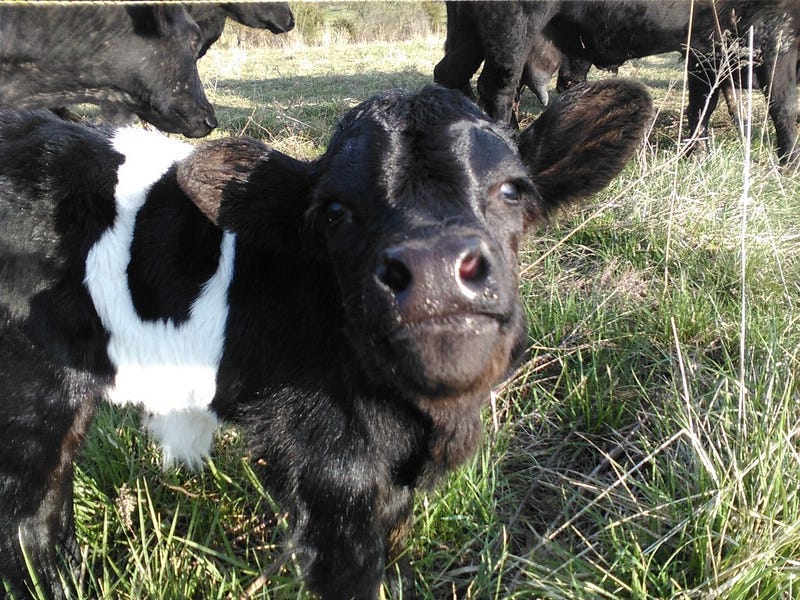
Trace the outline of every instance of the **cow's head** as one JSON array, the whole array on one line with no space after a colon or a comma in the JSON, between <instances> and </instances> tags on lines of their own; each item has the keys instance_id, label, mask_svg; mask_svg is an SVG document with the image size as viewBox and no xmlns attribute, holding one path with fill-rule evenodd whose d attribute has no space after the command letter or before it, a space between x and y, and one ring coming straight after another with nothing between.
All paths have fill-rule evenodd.
<instances>
[{"instance_id":1,"label":"cow's head","mask_svg":"<svg viewBox=\"0 0 800 600\"><path fill-rule=\"evenodd\" d=\"M416 94L394 91L378 95L356 107L343 119L322 158L312 162L296 161L253 140L231 139L209 142L178 166L178 179L184 190L214 222L251 243L263 245L277 260L288 253L307 253L310 259L328 265L337 283L344 330L364 370L377 383L432 400L485 392L498 382L524 346L524 317L517 290L517 249L524 229L562 202L599 190L620 170L639 141L651 104L645 91L636 84L618 81L613 84L621 100L603 86L587 86L583 94L554 104L525 136L527 156L521 157L511 136L459 93L431 86ZM608 117L599 127L595 122L599 111ZM566 127L572 138L556 137Z\"/></svg>"},{"instance_id":2,"label":"cow's head","mask_svg":"<svg viewBox=\"0 0 800 600\"><path fill-rule=\"evenodd\" d=\"M225 3L220 5L228 17L246 26L261 29L265 28L276 34L288 32L294 28L295 23L293 14L287 2L238 2L236 3Z\"/></svg>"},{"instance_id":3,"label":"cow's head","mask_svg":"<svg viewBox=\"0 0 800 600\"><path fill-rule=\"evenodd\" d=\"M217 124L213 108L206 97L197 71L196 64L201 38L199 27L184 8L178 5L129 5L124 8L130 17L134 35L126 39L127 46L109 49L115 53L113 63L120 73L124 73L128 89L122 90L125 95L125 108L164 131L180 133L189 137L201 137L207 135Z\"/></svg>"}]
</instances>

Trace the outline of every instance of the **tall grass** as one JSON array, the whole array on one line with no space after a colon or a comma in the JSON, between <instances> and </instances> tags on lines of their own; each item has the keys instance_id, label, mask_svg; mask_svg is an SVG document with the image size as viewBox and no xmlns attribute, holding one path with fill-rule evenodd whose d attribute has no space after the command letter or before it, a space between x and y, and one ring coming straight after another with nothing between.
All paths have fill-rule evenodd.
<instances>
[{"instance_id":1,"label":"tall grass","mask_svg":"<svg viewBox=\"0 0 800 600\"><path fill-rule=\"evenodd\" d=\"M527 239L520 256L520 291L529 321L529 350L524 364L501 388L485 415L485 441L476 457L434 492L419 496L408 553L416 568L418 593L424 598L663 599L771 599L800 597L800 407L798 403L800 270L800 176L778 169L761 98L755 98L749 151L725 114L715 115L709 149L678 159L682 67L673 55L632 62L620 71L649 84L658 110L649 138L613 185L593 199L560 213ZM236 430L225 430L218 440L214 458L204 472L160 471L158 454L136 429L136 414L103 407L78 466L76 486L78 529L85 560L83 598L305 598L297 559L284 547L285 520L251 472ZM441 56L441 40L430 38L408 42L252 49L240 55L233 49L213 48L201 67L225 135L249 134L294 155L309 157L321 152L337 118L348 108L381 88L400 86L416 88L430 82L433 65ZM540 109L528 98L521 107L528 120Z\"/></svg>"},{"instance_id":2,"label":"tall grass","mask_svg":"<svg viewBox=\"0 0 800 600\"><path fill-rule=\"evenodd\" d=\"M226 36L221 40L222 48L240 47L259 48L274 46L286 46L301 47L322 45L327 46L338 43L363 43L397 41L434 35L443 39L446 25L446 11L444 3L431 0L391 0L393 1L370 2L357 1L343 2L330 1L293 3L291 7L295 17L296 26L290 33L276 36L266 31L243 26L229 20L226 26Z\"/></svg>"}]
</instances>

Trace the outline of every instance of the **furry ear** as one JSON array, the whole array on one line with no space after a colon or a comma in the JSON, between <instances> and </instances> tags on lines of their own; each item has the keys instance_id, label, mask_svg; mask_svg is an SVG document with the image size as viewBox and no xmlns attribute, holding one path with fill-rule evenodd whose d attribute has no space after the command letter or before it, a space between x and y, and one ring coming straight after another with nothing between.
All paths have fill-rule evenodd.
<instances>
[{"instance_id":1,"label":"furry ear","mask_svg":"<svg viewBox=\"0 0 800 600\"><path fill-rule=\"evenodd\" d=\"M167 7L155 5L126 5L125 9L131 19L135 34L145 37L152 37L162 35L170 31L174 10L166 10Z\"/></svg>"},{"instance_id":2,"label":"furry ear","mask_svg":"<svg viewBox=\"0 0 800 600\"><path fill-rule=\"evenodd\" d=\"M135 34L146 37L180 35L187 25L196 27L194 20L182 5L174 4L154 4L150 5L126 5L125 7L132 21Z\"/></svg>"},{"instance_id":3,"label":"furry ear","mask_svg":"<svg viewBox=\"0 0 800 600\"><path fill-rule=\"evenodd\" d=\"M212 222L220 226L219 215L225 190L231 185L245 185L259 162L269 160L271 149L254 139L243 138L227 138L204 143L185 159L179 163L176 174L179 186L195 204Z\"/></svg>"},{"instance_id":4,"label":"furry ear","mask_svg":"<svg viewBox=\"0 0 800 600\"><path fill-rule=\"evenodd\" d=\"M272 240L279 241L279 246L295 247L302 227L304 214L310 203L311 193L310 164L293 159L249 137L221 139L205 143L178 164L176 175L179 186L205 215L222 229L233 232L253 243L263 244Z\"/></svg>"},{"instance_id":5,"label":"furry ear","mask_svg":"<svg viewBox=\"0 0 800 600\"><path fill-rule=\"evenodd\" d=\"M642 139L646 127L652 119L652 102L646 89L637 82L621 79L608 79L577 85L561 95L539 118L520 135L519 151L543 200L542 205L529 207L529 219L535 220L545 213L563 203L593 194L604 188L622 169Z\"/></svg>"}]
</instances>

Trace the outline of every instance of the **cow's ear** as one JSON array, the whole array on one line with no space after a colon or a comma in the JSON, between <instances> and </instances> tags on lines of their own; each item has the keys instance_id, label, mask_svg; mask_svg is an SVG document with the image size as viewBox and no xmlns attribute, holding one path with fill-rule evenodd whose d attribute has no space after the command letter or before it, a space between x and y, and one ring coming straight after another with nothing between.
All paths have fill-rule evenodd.
<instances>
[{"instance_id":1,"label":"cow's ear","mask_svg":"<svg viewBox=\"0 0 800 600\"><path fill-rule=\"evenodd\" d=\"M201 145L177 166L177 180L180 187L207 217L220 227L254 243L265 244L288 250L297 247L305 216L311 197L310 164L294 159L250 138L241 137L216 140Z\"/></svg>"},{"instance_id":2,"label":"cow's ear","mask_svg":"<svg viewBox=\"0 0 800 600\"><path fill-rule=\"evenodd\" d=\"M645 129L652 119L652 102L646 89L639 83L621 78L579 84L564 93L529 127L519 137L519 151L541 196L542 205L530 206L529 217L534 220L560 204L596 193L607 185L622 169L642 139Z\"/></svg>"},{"instance_id":3,"label":"cow's ear","mask_svg":"<svg viewBox=\"0 0 800 600\"><path fill-rule=\"evenodd\" d=\"M146 37L162 36L170 32L175 12L175 8L162 5L126 5L125 9L131 20L135 34Z\"/></svg>"}]
</instances>

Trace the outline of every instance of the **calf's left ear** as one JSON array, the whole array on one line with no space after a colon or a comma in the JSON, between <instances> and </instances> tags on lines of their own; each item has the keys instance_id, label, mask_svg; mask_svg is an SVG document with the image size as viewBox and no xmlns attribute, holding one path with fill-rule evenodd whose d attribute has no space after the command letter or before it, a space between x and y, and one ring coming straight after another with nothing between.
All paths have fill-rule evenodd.
<instances>
[{"instance_id":1,"label":"calf's left ear","mask_svg":"<svg viewBox=\"0 0 800 600\"><path fill-rule=\"evenodd\" d=\"M132 4L124 7L129 16L135 33L143 37L167 36L175 33L175 24L179 17L189 21L194 22L181 6L155 5Z\"/></svg>"},{"instance_id":2,"label":"calf's left ear","mask_svg":"<svg viewBox=\"0 0 800 600\"><path fill-rule=\"evenodd\" d=\"M240 137L215 140L201 145L178 165L176 175L179 186L205 215L222 229L232 232L252 243L274 246L276 250L293 251L298 244L306 210L310 204L311 190L310 167L308 163L294 159L250 138Z\"/></svg>"},{"instance_id":3,"label":"calf's left ear","mask_svg":"<svg viewBox=\"0 0 800 600\"><path fill-rule=\"evenodd\" d=\"M528 207L528 218L534 221L562 203L591 195L606 187L622 169L643 138L646 127L652 121L652 102L646 89L640 83L623 79L609 79L577 85L563 93L533 124L520 134L519 151L533 181L541 195L542 204Z\"/></svg>"}]
</instances>

